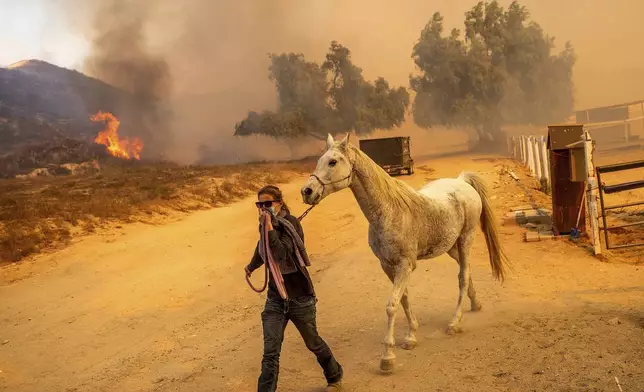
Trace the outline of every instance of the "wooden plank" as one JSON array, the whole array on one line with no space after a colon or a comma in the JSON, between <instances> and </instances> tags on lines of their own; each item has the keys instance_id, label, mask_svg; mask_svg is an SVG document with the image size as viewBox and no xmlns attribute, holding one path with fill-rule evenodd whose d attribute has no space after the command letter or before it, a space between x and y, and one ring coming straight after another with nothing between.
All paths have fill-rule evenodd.
<instances>
[{"instance_id":1,"label":"wooden plank","mask_svg":"<svg viewBox=\"0 0 644 392\"><path fill-rule=\"evenodd\" d=\"M538 242L548 240L555 240L560 238L560 236L555 235L551 232L537 232L529 231L525 233L524 237L524 241L527 242Z\"/></svg>"},{"instance_id":2,"label":"wooden plank","mask_svg":"<svg viewBox=\"0 0 644 392\"><path fill-rule=\"evenodd\" d=\"M550 225L552 221L549 211L542 209L530 209L528 210L523 210L511 212L505 215L502 224L505 225L524 225L530 223L539 225Z\"/></svg>"},{"instance_id":3,"label":"wooden plank","mask_svg":"<svg viewBox=\"0 0 644 392\"><path fill-rule=\"evenodd\" d=\"M513 212L519 211L530 210L534 208L530 205L522 205L524 206L519 206L510 208L510 211Z\"/></svg>"}]
</instances>

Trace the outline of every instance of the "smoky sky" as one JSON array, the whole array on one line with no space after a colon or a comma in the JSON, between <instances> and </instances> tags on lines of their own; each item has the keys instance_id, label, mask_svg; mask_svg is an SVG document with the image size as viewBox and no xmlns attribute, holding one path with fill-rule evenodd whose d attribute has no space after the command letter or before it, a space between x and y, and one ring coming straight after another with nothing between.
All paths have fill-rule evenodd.
<instances>
[{"instance_id":1,"label":"smoky sky","mask_svg":"<svg viewBox=\"0 0 644 392\"><path fill-rule=\"evenodd\" d=\"M304 153L316 148L294 142L289 145L262 137L239 139L232 137L234 124L244 118L249 110L274 109L276 102L276 90L268 79L269 53L301 52L310 60L322 61L331 40L336 40L352 50L354 63L362 68L367 79L383 76L394 85L408 86L409 74L414 72L411 50L422 29L435 11L443 13L447 27L463 28L463 14L477 2L470 0L410 0L402 2L383 0L336 0L314 1L290 0L187 0L183 1L163 0L58 0L71 26L79 33L91 38L92 48L82 70L117 86L163 100L171 110L171 116L148 116L147 125L156 124L158 139L167 140L166 154L175 160L186 163L198 161L203 151L208 151L211 162L228 163L261 159L289 158L291 152ZM639 23L639 16L644 14L644 2L637 0L621 0L610 3L597 0L526 0L521 2L547 33L555 37L560 48L569 39L579 55L574 75L577 108L641 99L644 89L644 53L633 46L644 33L644 24ZM511 1L501 1L507 7Z\"/></svg>"},{"instance_id":2,"label":"smoky sky","mask_svg":"<svg viewBox=\"0 0 644 392\"><path fill-rule=\"evenodd\" d=\"M151 9L141 1L138 7L131 7L132 2L124 0L92 1L92 8L85 10L87 24L92 27L86 34L90 39L91 51L83 63L83 71L129 93L129 99L122 99L117 102L110 102L110 106L114 108L122 123L121 133L135 135L143 139L145 143L144 154L156 158L165 156L173 138L170 125L171 109L162 103L171 97L172 76L164 54L151 52L145 30L150 20Z\"/></svg>"}]
</instances>

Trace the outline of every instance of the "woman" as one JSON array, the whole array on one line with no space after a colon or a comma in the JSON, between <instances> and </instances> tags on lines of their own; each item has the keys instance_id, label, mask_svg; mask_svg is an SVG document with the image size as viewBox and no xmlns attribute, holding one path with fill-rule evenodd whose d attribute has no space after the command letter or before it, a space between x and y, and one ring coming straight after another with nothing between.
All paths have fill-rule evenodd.
<instances>
[{"instance_id":1,"label":"woman","mask_svg":"<svg viewBox=\"0 0 644 392\"><path fill-rule=\"evenodd\" d=\"M306 267L308 260L303 244L304 234L298 219L291 215L279 188L269 185L259 190L256 204L260 218L260 234L262 230L261 222L266 222L268 233L267 241L273 259L278 266L277 270L281 276L274 276L275 269L269 269L270 273L267 298L262 317L264 345L261 374L258 381L258 392L272 392L276 390L279 370L279 359L286 325L290 320L299 331L307 348L315 354L328 382L328 391L339 391L343 373L342 368L333 355L329 347L319 335L316 326L316 298L311 280ZM249 277L253 271L262 266L269 259L261 239L250 262L245 268L245 273Z\"/></svg>"}]
</instances>

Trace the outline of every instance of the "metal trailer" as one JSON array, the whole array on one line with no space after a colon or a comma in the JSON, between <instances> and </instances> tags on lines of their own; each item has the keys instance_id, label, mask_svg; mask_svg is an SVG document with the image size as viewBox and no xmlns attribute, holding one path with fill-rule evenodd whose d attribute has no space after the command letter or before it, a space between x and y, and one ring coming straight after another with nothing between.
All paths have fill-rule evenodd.
<instances>
[{"instance_id":1,"label":"metal trailer","mask_svg":"<svg viewBox=\"0 0 644 392\"><path fill-rule=\"evenodd\" d=\"M399 175L404 173L410 175L414 173L414 162L411 157L410 146L410 137L389 137L391 138L365 139L359 141L359 148L376 163L384 169L390 175Z\"/></svg>"}]
</instances>

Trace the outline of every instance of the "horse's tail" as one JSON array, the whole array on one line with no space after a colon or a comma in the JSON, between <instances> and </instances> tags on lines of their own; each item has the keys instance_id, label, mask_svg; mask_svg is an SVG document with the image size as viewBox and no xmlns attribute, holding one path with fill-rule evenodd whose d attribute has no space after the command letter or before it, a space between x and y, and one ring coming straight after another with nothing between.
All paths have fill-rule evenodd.
<instances>
[{"instance_id":1,"label":"horse's tail","mask_svg":"<svg viewBox=\"0 0 644 392\"><path fill-rule=\"evenodd\" d=\"M478 174L470 172L463 172L458 177L474 188L481 198L482 206L482 211L480 221L482 230L484 234L490 259L490 263L493 274L496 279L501 281L505 280L506 270L509 264L508 259L503 250L499 238L499 234L498 223L490 204L487 187L484 181Z\"/></svg>"}]
</instances>

